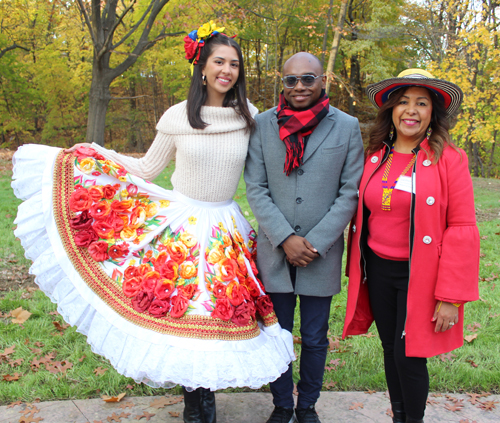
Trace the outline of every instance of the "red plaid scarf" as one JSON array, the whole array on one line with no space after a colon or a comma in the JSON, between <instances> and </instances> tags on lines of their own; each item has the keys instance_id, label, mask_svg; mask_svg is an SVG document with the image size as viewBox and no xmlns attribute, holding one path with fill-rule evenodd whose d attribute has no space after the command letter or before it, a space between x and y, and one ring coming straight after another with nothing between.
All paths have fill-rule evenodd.
<instances>
[{"instance_id":1,"label":"red plaid scarf","mask_svg":"<svg viewBox=\"0 0 500 423\"><path fill-rule=\"evenodd\" d=\"M304 152L304 138L312 133L321 120L329 113L329 98L323 90L322 94L316 103L308 109L304 110L293 110L288 104L283 93L281 93L277 110L279 132L279 136L286 146L286 157L284 167L284 171L288 177L293 170L301 165Z\"/></svg>"}]
</instances>

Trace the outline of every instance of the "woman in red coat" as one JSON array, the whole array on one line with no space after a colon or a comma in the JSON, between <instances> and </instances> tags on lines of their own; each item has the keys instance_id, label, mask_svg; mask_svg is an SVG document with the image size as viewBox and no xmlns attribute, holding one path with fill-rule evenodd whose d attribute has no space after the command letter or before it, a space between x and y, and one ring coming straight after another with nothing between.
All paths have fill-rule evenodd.
<instances>
[{"instance_id":1,"label":"woman in red coat","mask_svg":"<svg viewBox=\"0 0 500 423\"><path fill-rule=\"evenodd\" d=\"M386 377L394 416L393 422L422 422L429 386L426 358L451 351L463 345L463 304L478 299L479 235L476 225L472 183L466 153L452 144L449 135L449 118L455 114L462 100L462 91L455 84L434 78L429 72L410 68L398 76L369 86L366 93L379 110L366 151L365 170L360 184L358 209L350 227L347 272L349 279L347 309L343 336L366 333L374 319L382 342Z\"/></svg>"}]
</instances>

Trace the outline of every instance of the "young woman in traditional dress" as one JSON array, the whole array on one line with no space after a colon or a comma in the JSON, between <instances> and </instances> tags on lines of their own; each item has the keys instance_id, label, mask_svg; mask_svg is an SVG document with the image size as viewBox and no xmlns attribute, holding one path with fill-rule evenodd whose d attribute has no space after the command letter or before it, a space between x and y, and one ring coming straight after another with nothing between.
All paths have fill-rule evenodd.
<instances>
[{"instance_id":1,"label":"young woman in traditional dress","mask_svg":"<svg viewBox=\"0 0 500 423\"><path fill-rule=\"evenodd\" d=\"M214 390L232 387L258 388L280 377L294 357L291 333L279 327L271 302L258 278L255 263L255 233L232 198L236 191L246 156L249 138L257 109L246 100L245 75L242 55L238 44L211 21L185 37L186 58L190 59L193 73L188 99L168 109L157 124L157 136L145 156L139 159L128 157L94 144L78 144L68 150L39 145L23 145L14 156L14 191L25 202L19 207L16 233L33 264L32 270L41 289L54 301L65 320L86 335L93 351L106 357L119 373L154 387L183 386L185 402L184 422L211 423L216 421ZM176 167L172 177L173 191L166 190L148 181L158 176L175 155Z\"/></svg>"}]
</instances>

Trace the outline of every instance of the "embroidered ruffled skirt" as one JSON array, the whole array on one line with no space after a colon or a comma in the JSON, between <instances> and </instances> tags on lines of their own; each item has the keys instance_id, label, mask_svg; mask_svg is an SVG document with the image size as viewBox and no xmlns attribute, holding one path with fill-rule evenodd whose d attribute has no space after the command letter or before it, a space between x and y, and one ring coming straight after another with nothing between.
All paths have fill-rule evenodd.
<instances>
[{"instance_id":1,"label":"embroidered ruffled skirt","mask_svg":"<svg viewBox=\"0 0 500 423\"><path fill-rule=\"evenodd\" d=\"M192 388L205 387L213 390L235 387L257 388L278 378L294 357L291 334L279 326L270 301L256 275L255 259L255 233L234 201L215 203L200 202L186 197L175 191L166 190L129 173L121 166L104 158L91 149L80 149L77 155L66 154L61 149L38 145L28 145L20 148L14 156L13 188L16 196L25 201L19 206L16 233L33 264L30 270L36 277L37 284L58 306L58 310L65 320L85 335L94 352L107 358L119 373L154 387L169 387L179 384Z\"/></svg>"}]
</instances>

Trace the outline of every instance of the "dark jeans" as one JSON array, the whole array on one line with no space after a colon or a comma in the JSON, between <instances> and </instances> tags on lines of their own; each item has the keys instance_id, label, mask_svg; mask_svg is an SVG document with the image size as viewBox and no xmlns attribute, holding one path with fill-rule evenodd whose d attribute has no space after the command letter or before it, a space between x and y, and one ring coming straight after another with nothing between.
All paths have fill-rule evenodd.
<instances>
[{"instance_id":1,"label":"dark jeans","mask_svg":"<svg viewBox=\"0 0 500 423\"><path fill-rule=\"evenodd\" d=\"M306 296L300 295L300 308L301 324L300 331L302 339L300 365L300 379L297 385L298 394L297 408L307 408L310 404L315 404L319 396L323 381L323 376L327 352L329 343L327 337L330 308L332 296L324 297ZM274 305L274 309L281 326L292 333L294 323L294 313L297 296L293 293L269 293ZM294 408L292 363L290 363L288 370L275 381L270 384L274 405L289 408ZM295 281L295 268L291 267L291 273L293 285Z\"/></svg>"},{"instance_id":2,"label":"dark jeans","mask_svg":"<svg viewBox=\"0 0 500 423\"><path fill-rule=\"evenodd\" d=\"M427 358L407 357L405 351L405 340L402 336L406 320L409 270L408 261L395 261L384 259L376 255L371 249L367 248L366 261L367 280L371 306L377 328L381 339L384 355L385 373L391 402L403 402L405 411L408 417L419 420L423 418L429 387L429 378L426 364Z\"/></svg>"}]
</instances>

